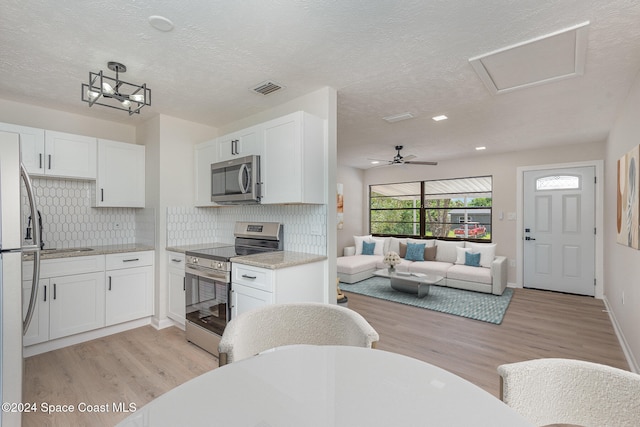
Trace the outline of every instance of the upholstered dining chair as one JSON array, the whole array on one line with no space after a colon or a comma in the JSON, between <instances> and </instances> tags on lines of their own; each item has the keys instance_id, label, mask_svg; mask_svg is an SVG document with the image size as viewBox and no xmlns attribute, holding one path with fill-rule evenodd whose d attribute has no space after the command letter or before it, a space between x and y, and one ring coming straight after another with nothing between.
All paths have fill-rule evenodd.
<instances>
[{"instance_id":1,"label":"upholstered dining chair","mask_svg":"<svg viewBox=\"0 0 640 427\"><path fill-rule=\"evenodd\" d=\"M590 362L576 360L551 358L533 360L501 365L497 368L501 379L501 399L508 405L537 426L553 424L564 424L605 427L640 426L640 375L628 371Z\"/></svg>"},{"instance_id":2,"label":"upholstered dining chair","mask_svg":"<svg viewBox=\"0 0 640 427\"><path fill-rule=\"evenodd\" d=\"M345 307L329 304L305 302L267 305L244 313L234 318L227 324L219 344L219 366L253 356L263 351L281 346L297 344L355 346L372 348L379 339L379 335L371 325L358 313Z\"/></svg>"}]
</instances>

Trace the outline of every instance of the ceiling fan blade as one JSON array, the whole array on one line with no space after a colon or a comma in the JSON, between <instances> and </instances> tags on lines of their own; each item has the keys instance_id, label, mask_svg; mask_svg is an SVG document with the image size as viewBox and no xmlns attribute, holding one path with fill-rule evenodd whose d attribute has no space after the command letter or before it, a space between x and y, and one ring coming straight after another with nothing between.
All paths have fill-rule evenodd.
<instances>
[{"instance_id":1,"label":"ceiling fan blade","mask_svg":"<svg viewBox=\"0 0 640 427\"><path fill-rule=\"evenodd\" d=\"M416 156L411 154L411 155L404 156L402 160L406 162L408 160L412 160L410 159L416 158Z\"/></svg>"},{"instance_id":2,"label":"ceiling fan blade","mask_svg":"<svg viewBox=\"0 0 640 427\"><path fill-rule=\"evenodd\" d=\"M405 164L424 165L437 165L438 163L439 162L434 162L416 161L406 161Z\"/></svg>"}]
</instances>

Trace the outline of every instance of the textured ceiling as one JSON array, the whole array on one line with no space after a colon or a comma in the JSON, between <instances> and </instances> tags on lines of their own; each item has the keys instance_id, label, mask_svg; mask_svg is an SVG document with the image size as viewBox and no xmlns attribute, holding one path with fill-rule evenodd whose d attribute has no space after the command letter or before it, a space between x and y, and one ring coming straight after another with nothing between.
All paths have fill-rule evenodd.
<instances>
[{"instance_id":1,"label":"textured ceiling","mask_svg":"<svg viewBox=\"0 0 640 427\"><path fill-rule=\"evenodd\" d=\"M403 155L416 154L416 160L441 160L475 155L474 146L487 146L486 154L550 145L604 140L640 66L640 2L633 0L489 0L485 1L313 0L191 0L187 2L175 0L30 1L0 0L0 97L115 121L135 124L160 113L214 126L224 125L328 85L338 90L338 163L358 167L370 167L368 158L393 158L395 145L404 145ZM500 95L491 95L467 60L471 58L589 21L585 75ZM107 61L119 61L128 67L122 79L151 87L153 106L144 108L140 116L130 117L123 112L80 102L80 86L92 71L106 70ZM268 96L254 94L248 89L269 78L287 88ZM172 20L176 29L163 33L151 27L146 18L159 14ZM389 124L381 118L410 111L416 118ZM435 123L430 117L445 113L450 119Z\"/></svg>"}]
</instances>

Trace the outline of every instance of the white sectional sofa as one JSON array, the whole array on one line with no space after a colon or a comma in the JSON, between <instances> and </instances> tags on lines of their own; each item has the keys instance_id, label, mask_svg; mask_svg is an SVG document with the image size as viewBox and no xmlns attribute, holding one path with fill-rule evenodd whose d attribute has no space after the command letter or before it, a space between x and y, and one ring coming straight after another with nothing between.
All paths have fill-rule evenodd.
<instances>
[{"instance_id":1,"label":"white sectional sofa","mask_svg":"<svg viewBox=\"0 0 640 427\"><path fill-rule=\"evenodd\" d=\"M382 238L367 236L354 236L355 246L345 248L344 256L337 258L337 270L340 281L346 283L354 283L372 277L375 270L389 267L383 263L384 255L391 251L401 254L401 245L416 244L424 244L426 249L430 247L428 260L423 261L402 259L400 264L396 266L397 271L440 275L445 278L439 285L462 289L501 295L507 285L507 261L505 256L495 256L496 245L489 243L476 243L461 241L402 239L390 237ZM373 254L362 254L362 248L365 241L368 245L364 253L371 252L371 243L375 243ZM478 263L478 256L473 254L480 254ZM470 255L467 259L467 251Z\"/></svg>"}]
</instances>

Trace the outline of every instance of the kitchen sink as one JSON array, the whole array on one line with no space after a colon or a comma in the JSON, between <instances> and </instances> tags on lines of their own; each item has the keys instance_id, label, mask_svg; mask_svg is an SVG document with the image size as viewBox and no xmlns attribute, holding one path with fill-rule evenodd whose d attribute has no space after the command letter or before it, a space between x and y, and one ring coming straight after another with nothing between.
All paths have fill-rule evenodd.
<instances>
[{"instance_id":1,"label":"kitchen sink","mask_svg":"<svg viewBox=\"0 0 640 427\"><path fill-rule=\"evenodd\" d=\"M78 248L64 248L60 249L52 248L43 249L42 253L50 253L57 254L68 253L72 253L85 252L92 251L95 249L85 247L82 247Z\"/></svg>"}]
</instances>

